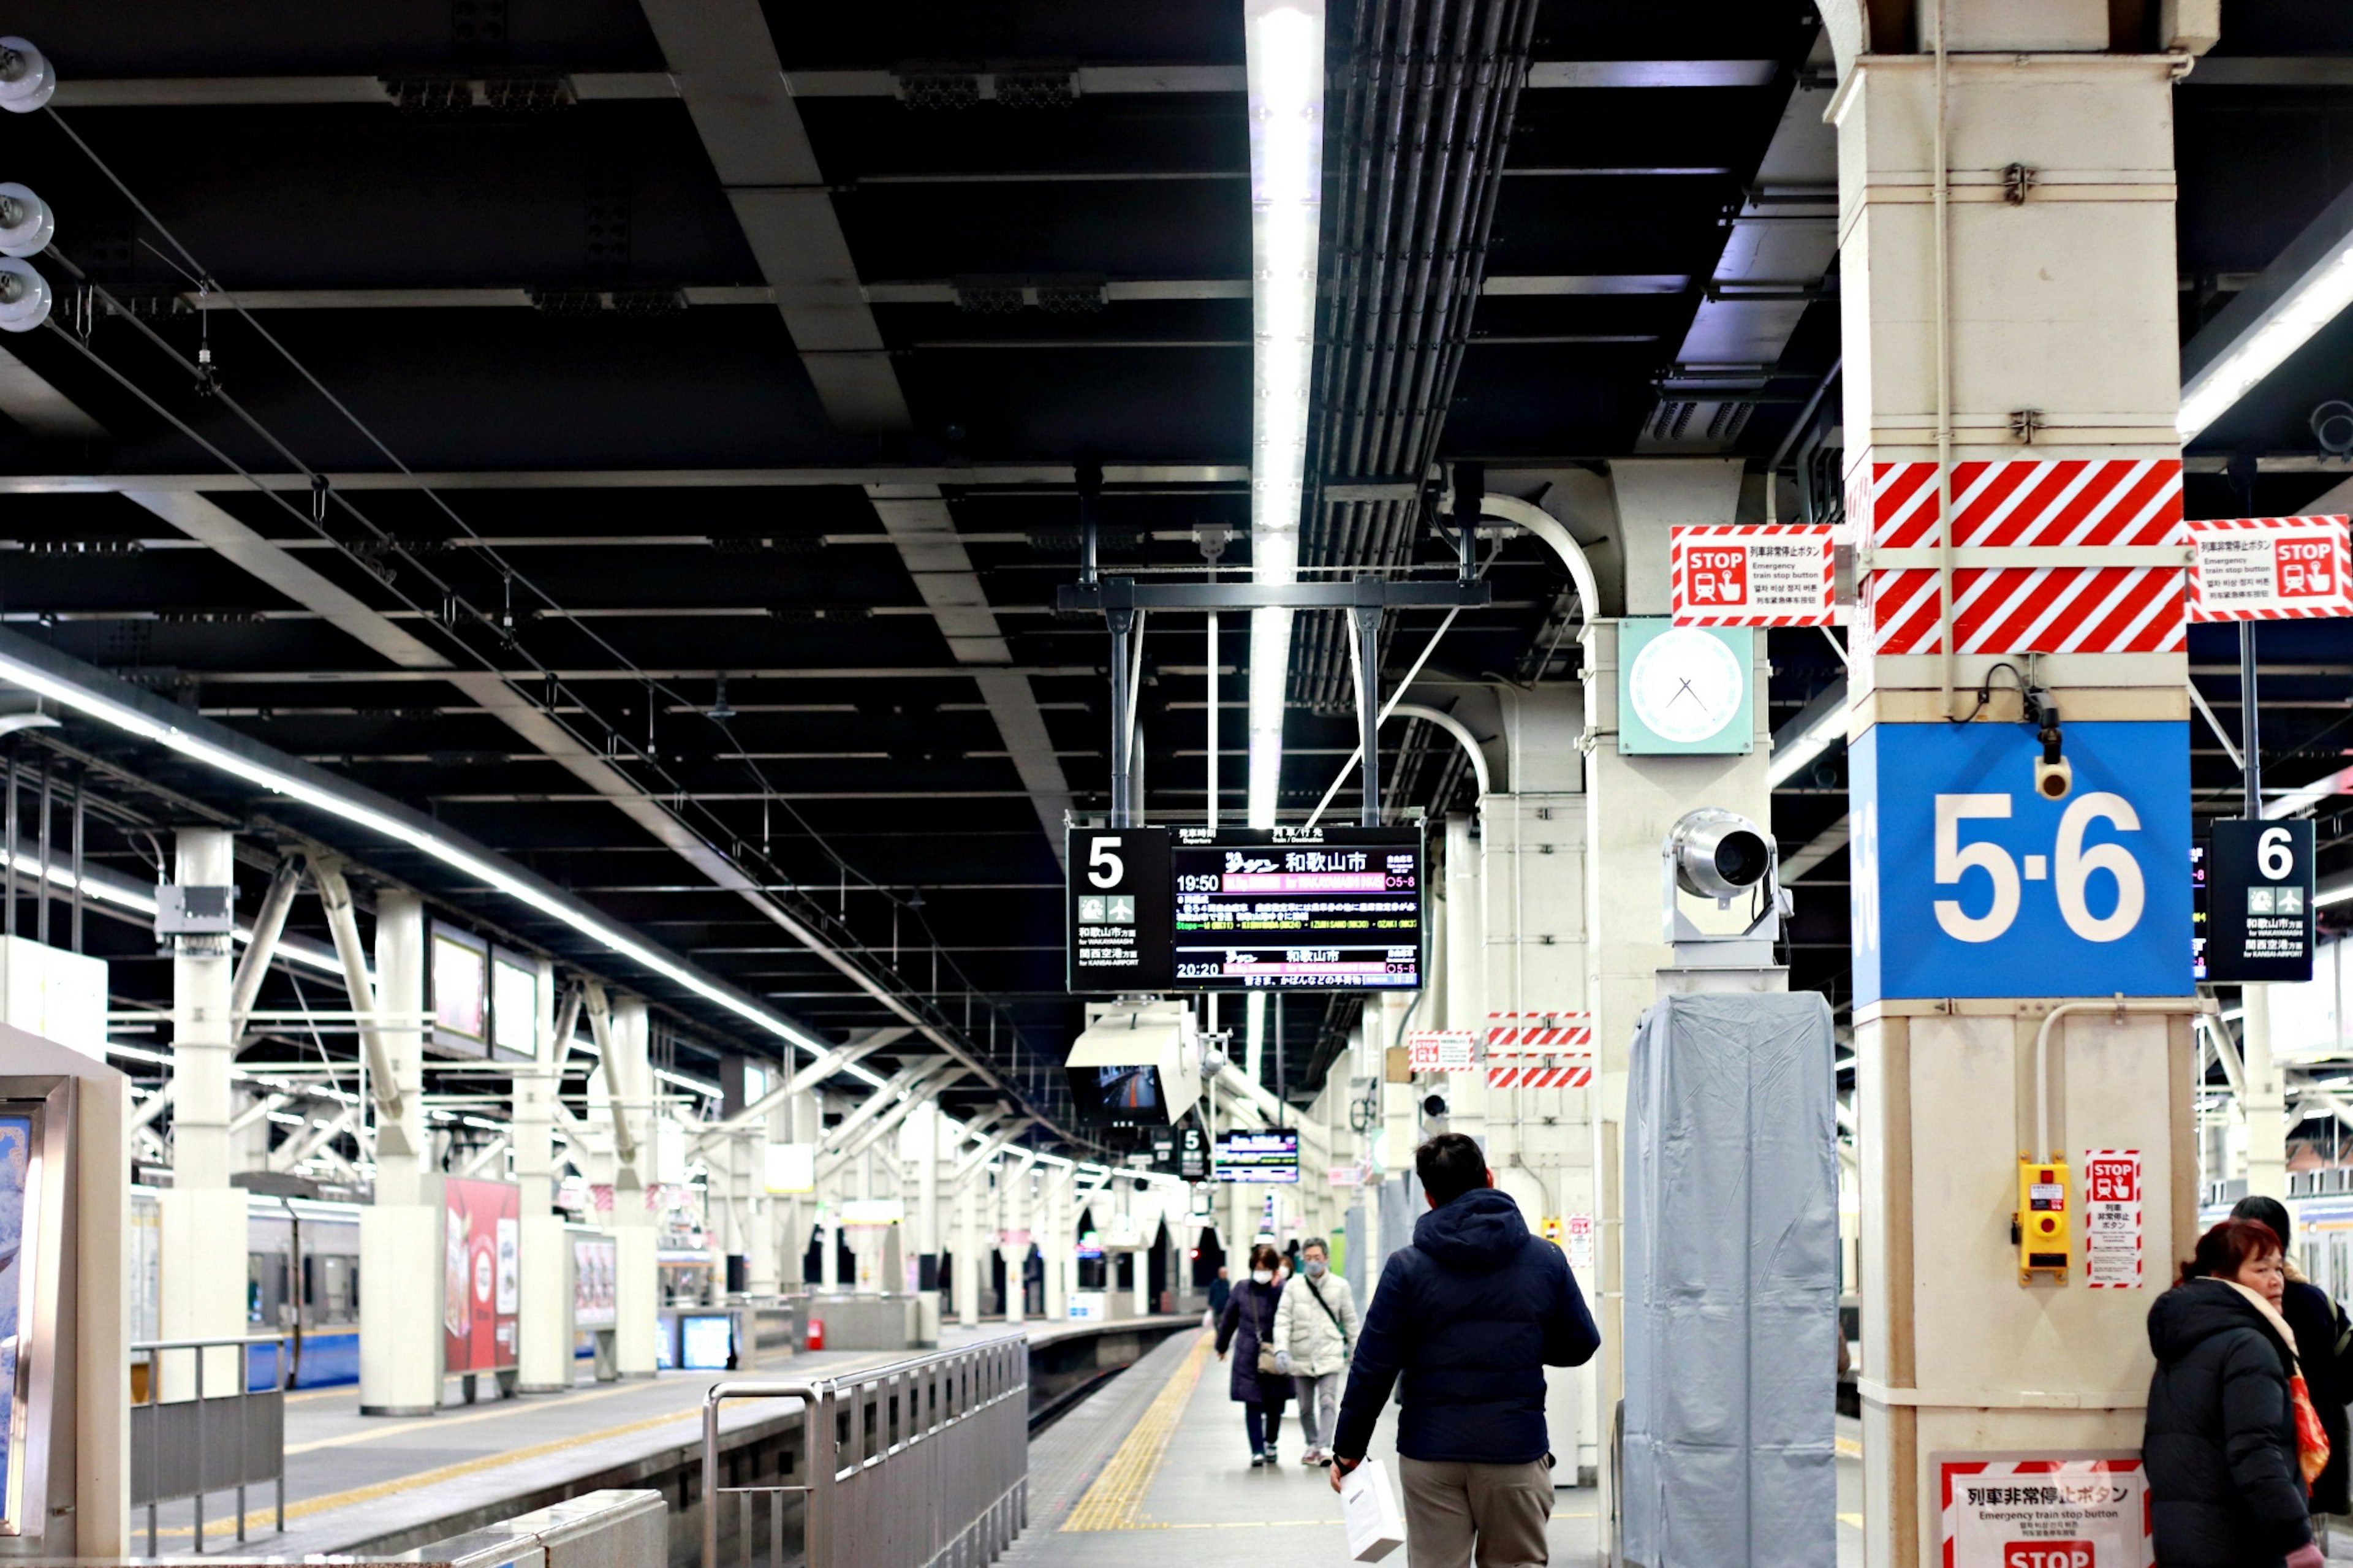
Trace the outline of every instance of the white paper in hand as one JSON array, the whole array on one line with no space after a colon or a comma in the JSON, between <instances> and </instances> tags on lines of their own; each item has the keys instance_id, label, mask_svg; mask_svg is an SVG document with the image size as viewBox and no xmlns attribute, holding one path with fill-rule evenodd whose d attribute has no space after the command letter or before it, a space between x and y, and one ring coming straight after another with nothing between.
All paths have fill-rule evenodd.
<instances>
[{"instance_id":1,"label":"white paper in hand","mask_svg":"<svg viewBox=\"0 0 2353 1568\"><path fill-rule=\"evenodd\" d=\"M1406 1542L1405 1526L1396 1492L1383 1465L1368 1458L1343 1479L1341 1495L1344 1521L1352 1559L1369 1563L1379 1561Z\"/></svg>"}]
</instances>

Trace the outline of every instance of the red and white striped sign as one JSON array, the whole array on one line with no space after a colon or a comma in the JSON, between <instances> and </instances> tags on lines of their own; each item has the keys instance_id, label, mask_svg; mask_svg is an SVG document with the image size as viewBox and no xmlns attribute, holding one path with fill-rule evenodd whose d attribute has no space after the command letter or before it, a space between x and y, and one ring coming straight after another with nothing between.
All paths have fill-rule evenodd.
<instances>
[{"instance_id":1,"label":"red and white striped sign","mask_svg":"<svg viewBox=\"0 0 2353 1568\"><path fill-rule=\"evenodd\" d=\"M2041 1458L2022 1454L1966 1459L1939 1454L1931 1458L1939 1469L1941 1561L1943 1568L2147 1568L2154 1563L2153 1521L2146 1470L2138 1455L2057 1454Z\"/></svg>"},{"instance_id":2,"label":"red and white striped sign","mask_svg":"<svg viewBox=\"0 0 2353 1568\"><path fill-rule=\"evenodd\" d=\"M2085 1151L2080 1173L2082 1190L2081 1212L2085 1248L2085 1284L2092 1289L2131 1289L2142 1286L2143 1220L2142 1164L2140 1152L2134 1149L2093 1149Z\"/></svg>"},{"instance_id":3,"label":"red and white striped sign","mask_svg":"<svg viewBox=\"0 0 2353 1568\"><path fill-rule=\"evenodd\" d=\"M1772 524L1749 526L1696 525L1670 528L1671 601L1673 625L1691 626L1778 626L1830 625L1834 621L1832 531L1829 525Z\"/></svg>"},{"instance_id":4,"label":"red and white striped sign","mask_svg":"<svg viewBox=\"0 0 2353 1568\"><path fill-rule=\"evenodd\" d=\"M2191 520L2187 526L2194 550L2189 581L2188 616L2191 623L2353 616L2353 555L2348 554L2348 518L2342 515L2221 520Z\"/></svg>"},{"instance_id":5,"label":"red and white striped sign","mask_svg":"<svg viewBox=\"0 0 2353 1568\"><path fill-rule=\"evenodd\" d=\"M1486 1035L1487 1082L1490 1088L1580 1088L1589 1085L1594 1072L1590 1015L1583 1013L1490 1012Z\"/></svg>"},{"instance_id":6,"label":"red and white striped sign","mask_svg":"<svg viewBox=\"0 0 2353 1568\"><path fill-rule=\"evenodd\" d=\"M2051 551L2051 563L1956 565L1952 618L1960 652L2179 652L2186 644L2183 565L2070 564L2068 550L2182 545L2181 463L2171 458L1968 460L1952 465L1953 544L1957 550ZM1937 465L1932 461L1871 464L1868 502L1855 521L1867 527L1873 552L1924 551L1938 545ZM1933 564L1906 563L1904 566L1873 566L1867 588L1873 651L1885 655L1941 652L1938 573Z\"/></svg>"}]
</instances>

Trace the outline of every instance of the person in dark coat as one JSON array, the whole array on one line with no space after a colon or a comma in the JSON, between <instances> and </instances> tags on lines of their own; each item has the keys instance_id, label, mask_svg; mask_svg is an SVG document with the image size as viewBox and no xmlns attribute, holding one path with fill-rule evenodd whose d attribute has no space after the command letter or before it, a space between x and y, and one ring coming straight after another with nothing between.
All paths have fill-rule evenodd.
<instances>
[{"instance_id":1,"label":"person in dark coat","mask_svg":"<svg viewBox=\"0 0 2353 1568\"><path fill-rule=\"evenodd\" d=\"M2205 1233L2177 1284L2152 1305L2147 1328L2158 1364L2150 1387L2142 1454L2151 1494L2156 1560L2166 1568L2324 1568L2310 1524L2288 1380L2295 1362L2289 1332L2273 1303L2284 1280L2280 1241L2269 1227L2254 1221L2231 1218Z\"/></svg>"},{"instance_id":2,"label":"person in dark coat","mask_svg":"<svg viewBox=\"0 0 2353 1568\"><path fill-rule=\"evenodd\" d=\"M1250 1447L1252 1468L1275 1464L1281 1421L1292 1385L1289 1376L1275 1373L1260 1374L1258 1362L1261 1343L1271 1352L1271 1333L1282 1291L1276 1277L1282 1264L1281 1255L1271 1246L1261 1244L1250 1251L1250 1279L1235 1284L1219 1320L1215 1351L1221 1361L1234 1352L1229 1381L1229 1398L1245 1405L1246 1430Z\"/></svg>"},{"instance_id":3,"label":"person in dark coat","mask_svg":"<svg viewBox=\"0 0 2353 1568\"><path fill-rule=\"evenodd\" d=\"M1232 1288L1227 1268L1220 1267L1208 1288L1208 1306L1213 1317L1222 1314L1230 1298Z\"/></svg>"},{"instance_id":4,"label":"person in dark coat","mask_svg":"<svg viewBox=\"0 0 2353 1568\"><path fill-rule=\"evenodd\" d=\"M1529 1233L1514 1200L1496 1189L1479 1144L1461 1133L1441 1133L1418 1149L1415 1166L1431 1210L1417 1221L1412 1244L1389 1256L1367 1308L1333 1439L1332 1485L1363 1461L1381 1408L1401 1377L1403 1401L1396 1435L1407 1534L1416 1564L1487 1563L1543 1563L1554 1491L1546 1418L1546 1365L1583 1365L1599 1347L1599 1334L1561 1248Z\"/></svg>"},{"instance_id":5,"label":"person in dark coat","mask_svg":"<svg viewBox=\"0 0 2353 1568\"><path fill-rule=\"evenodd\" d=\"M2348 1365L2348 1352L2353 1352L2353 1328L2342 1308L2298 1271L2293 1260L2292 1221L2284 1205L2274 1198L2253 1195L2238 1202L2231 1217L2253 1220L2270 1226L2280 1237L2285 1256L2286 1280L2280 1310L2294 1333L2297 1358L2331 1450L2327 1465L2311 1485L2310 1510L2314 1514L2348 1512L2348 1404L2353 1401L2353 1365Z\"/></svg>"}]
</instances>

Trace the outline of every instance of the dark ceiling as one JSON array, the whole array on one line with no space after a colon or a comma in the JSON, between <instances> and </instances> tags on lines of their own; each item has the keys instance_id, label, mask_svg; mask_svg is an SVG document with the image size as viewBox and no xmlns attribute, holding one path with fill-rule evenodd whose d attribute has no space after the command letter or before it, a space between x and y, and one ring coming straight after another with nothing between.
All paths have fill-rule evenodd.
<instances>
[{"instance_id":1,"label":"dark ceiling","mask_svg":"<svg viewBox=\"0 0 2353 1568\"><path fill-rule=\"evenodd\" d=\"M403 0L330 7L25 0L5 20L57 63L57 113L0 121L0 169L57 208L55 327L0 342L58 395L0 425L0 610L11 628L440 818L826 1036L918 1020L988 1066L949 1096L960 1107L1010 1094L1059 1121L1054 1065L1080 1019L1062 990L1061 877L1046 824L1108 804L1103 628L1050 607L1076 567L1077 468L1100 462L1108 569L1198 573L1197 530L1249 523L1250 258L1240 5L963 0L813 9L739 0ZM1830 89L1806 5L1365 0L1331 16L1318 480L1311 518L1302 559L1334 568L1446 569L1413 491L1432 460L1541 474L1640 452L1716 452L1837 466L1835 274L1780 285L1772 357L1694 392L1685 345L1736 282L1743 219L1788 202L1821 228L1820 189L1774 173ZM2179 95L2185 333L2352 179L2353 88L2185 85ZM222 817L316 837L466 913L653 995L670 1061L710 1078L723 1048L775 1049L735 1019L448 877L80 723L17 741L28 763L60 742L132 775L94 777L93 859L151 876L138 826ZM1572 679L1566 576L1525 537L1494 547L1494 608L1464 615L1432 658L1437 672ZM2192 452L2261 454L2253 504L2289 512L2342 477L2313 460L2312 404L2353 391L2340 322ZM2266 756L2283 784L2343 765L2353 643L2319 622L2263 634L2283 671ZM1197 620L1145 638L1146 812L1189 819L1203 806L1204 647ZM1354 743L1329 628L1302 618L1282 805L1303 813ZM2353 52L2353 20L2278 0L2225 6L2226 55L2312 57ZM1472 786L1450 741L1409 720L1384 732L1396 803L1465 810ZM1845 992L1843 855L1804 884L1793 981ZM1301 997L1282 1009L1284 1091L1311 1092L1352 1019L1349 1002ZM862 986L656 837L706 844L854 958ZM1838 676L1832 651L1814 633L1773 635L1777 720ZM98 922L123 1005L165 1002L171 975L142 931ZM1835 759L1776 801L1786 852L1844 815ZM1223 791L1240 810L1241 618L1227 618ZM2192 515L2240 510L2227 479L2196 472ZM1385 661L1401 674L1435 621L1400 624ZM2197 777L2218 805L2236 776L2205 742ZM1396 366L1393 392L1347 390L1357 363ZM2198 664L2227 663L2230 637L2198 633Z\"/></svg>"}]
</instances>

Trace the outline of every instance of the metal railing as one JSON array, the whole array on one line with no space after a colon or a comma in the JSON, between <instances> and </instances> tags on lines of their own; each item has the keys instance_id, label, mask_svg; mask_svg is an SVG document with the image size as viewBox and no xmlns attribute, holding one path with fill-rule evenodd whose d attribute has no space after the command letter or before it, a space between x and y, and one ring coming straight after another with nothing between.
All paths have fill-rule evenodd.
<instances>
[{"instance_id":1,"label":"metal railing","mask_svg":"<svg viewBox=\"0 0 2353 1568\"><path fill-rule=\"evenodd\" d=\"M205 1499L207 1492L235 1489L237 1542L247 1540L247 1487L266 1479L275 1482L276 1530L285 1531L283 1368L266 1389L253 1390L250 1355L257 1345L283 1346L283 1335L267 1335L134 1342L130 1351L147 1354L146 1398L132 1409L131 1503L147 1510L148 1554L157 1554L159 1503L193 1499L195 1552L205 1551ZM162 1396L164 1352L190 1352L195 1370L191 1398L165 1401ZM235 1349L237 1366L236 1393L207 1398L204 1387L209 1352Z\"/></svg>"},{"instance_id":2,"label":"metal railing","mask_svg":"<svg viewBox=\"0 0 2353 1568\"><path fill-rule=\"evenodd\" d=\"M735 1499L735 1562L741 1567L787 1568L787 1501L798 1497L805 1568L986 1568L1027 1523L1029 1345L1018 1333L829 1378L721 1381L709 1389L703 1406L702 1568L720 1568L723 1499ZM798 1479L787 1458L774 1480L721 1486L720 1408L726 1401L784 1397L803 1402ZM768 1508L765 1554L756 1555L755 1503L765 1497Z\"/></svg>"}]
</instances>

